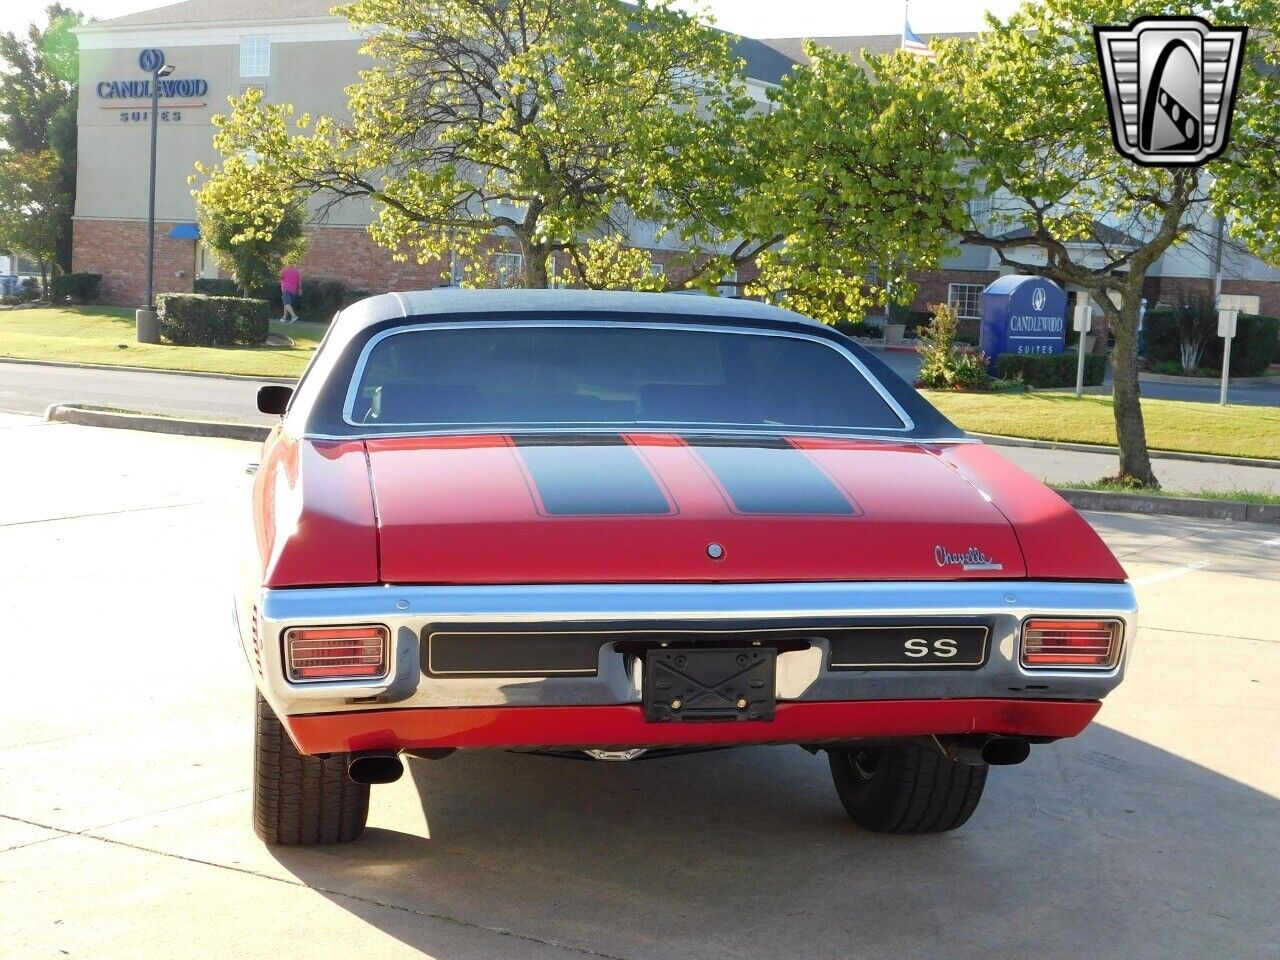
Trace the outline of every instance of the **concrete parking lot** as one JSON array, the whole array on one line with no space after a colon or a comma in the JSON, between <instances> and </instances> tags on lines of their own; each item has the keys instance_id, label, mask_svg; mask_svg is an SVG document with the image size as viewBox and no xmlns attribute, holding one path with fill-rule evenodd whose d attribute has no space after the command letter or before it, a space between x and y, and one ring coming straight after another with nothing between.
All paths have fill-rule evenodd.
<instances>
[{"instance_id":1,"label":"concrete parking lot","mask_svg":"<svg viewBox=\"0 0 1280 960\"><path fill-rule=\"evenodd\" d=\"M602 764L499 753L458 754L441 761L412 761L402 782L374 791L370 831L355 845L323 849L265 849L248 825L252 688L229 624L231 557L243 533L251 444L89 429L0 414L5 451L0 509L0 590L6 687L0 706L0 956L18 958L336 957L537 958L1075 958L1079 957L1275 959L1280 949L1280 528L1100 514L1089 516L1129 569L1144 609L1128 680L1081 739L1036 750L1027 765L992 771L985 800L968 827L950 836L893 838L859 832L842 813L823 761L795 748L758 748L626 764Z\"/></svg>"}]
</instances>

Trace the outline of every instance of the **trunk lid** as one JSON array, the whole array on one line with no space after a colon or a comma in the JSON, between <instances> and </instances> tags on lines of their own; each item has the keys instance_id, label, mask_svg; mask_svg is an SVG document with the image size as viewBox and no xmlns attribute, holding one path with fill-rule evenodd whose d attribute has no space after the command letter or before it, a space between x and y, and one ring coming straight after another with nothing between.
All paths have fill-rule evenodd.
<instances>
[{"instance_id":1,"label":"trunk lid","mask_svg":"<svg viewBox=\"0 0 1280 960\"><path fill-rule=\"evenodd\" d=\"M646 434L606 436L495 436L391 438L365 441L378 519L381 578L388 583L437 584L1008 579L1025 576L1022 554L1010 524L986 496L932 450L912 443L796 438L722 440Z\"/></svg>"}]
</instances>

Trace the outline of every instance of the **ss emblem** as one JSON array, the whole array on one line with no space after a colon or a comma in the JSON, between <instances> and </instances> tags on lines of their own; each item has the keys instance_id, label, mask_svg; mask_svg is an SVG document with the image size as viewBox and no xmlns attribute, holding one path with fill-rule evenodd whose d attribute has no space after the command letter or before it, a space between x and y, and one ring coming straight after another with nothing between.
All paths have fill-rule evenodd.
<instances>
[{"instance_id":1,"label":"ss emblem","mask_svg":"<svg viewBox=\"0 0 1280 960\"><path fill-rule=\"evenodd\" d=\"M914 638L904 641L904 652L907 657L918 659L932 656L938 659L948 659L955 656L958 652L956 641L950 638L939 638L933 641L931 646L929 641L922 638Z\"/></svg>"}]
</instances>

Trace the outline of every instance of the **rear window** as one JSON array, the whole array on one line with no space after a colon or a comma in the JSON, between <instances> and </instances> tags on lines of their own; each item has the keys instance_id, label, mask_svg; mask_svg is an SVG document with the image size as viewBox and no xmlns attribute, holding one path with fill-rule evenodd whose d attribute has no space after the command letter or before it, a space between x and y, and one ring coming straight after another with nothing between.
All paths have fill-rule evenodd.
<instances>
[{"instance_id":1,"label":"rear window","mask_svg":"<svg viewBox=\"0 0 1280 960\"><path fill-rule=\"evenodd\" d=\"M551 427L788 429L840 431L902 429L908 426L850 357L834 346L817 340L779 334L612 324L596 326L471 325L400 330L373 342L357 372L344 414L351 424L387 427L538 429Z\"/></svg>"}]
</instances>

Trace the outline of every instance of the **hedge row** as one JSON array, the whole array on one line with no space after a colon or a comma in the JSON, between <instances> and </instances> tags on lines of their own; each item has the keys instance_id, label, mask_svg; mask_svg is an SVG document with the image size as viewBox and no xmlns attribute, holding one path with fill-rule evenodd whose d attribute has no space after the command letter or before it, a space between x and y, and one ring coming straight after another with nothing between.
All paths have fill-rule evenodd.
<instances>
[{"instance_id":1,"label":"hedge row","mask_svg":"<svg viewBox=\"0 0 1280 960\"><path fill-rule=\"evenodd\" d=\"M1054 355L1032 354L1001 354L997 359L997 370L999 378L1007 380L1019 379L1032 387L1073 387L1076 382L1078 359L1077 353L1063 353ZM1087 354L1085 358L1085 371L1084 382L1086 386L1097 386L1102 384L1105 374L1107 358L1104 354Z\"/></svg>"},{"instance_id":2,"label":"hedge row","mask_svg":"<svg viewBox=\"0 0 1280 960\"><path fill-rule=\"evenodd\" d=\"M358 301L373 295L371 290L350 286L340 280L324 279L304 279L300 301L296 308L299 314L309 321L328 323L338 311ZM241 289L232 278L198 278L193 285L196 293L217 296L238 297L242 295ZM267 302L278 314L283 308L280 288L277 284L250 290L251 297Z\"/></svg>"},{"instance_id":3,"label":"hedge row","mask_svg":"<svg viewBox=\"0 0 1280 960\"><path fill-rule=\"evenodd\" d=\"M101 274L86 272L74 272L66 274L58 274L53 277L52 283L53 299L60 301L68 299L78 303L96 302L99 298L102 278Z\"/></svg>"},{"instance_id":4,"label":"hedge row","mask_svg":"<svg viewBox=\"0 0 1280 960\"><path fill-rule=\"evenodd\" d=\"M1235 377L1259 376L1265 373L1280 351L1280 318L1248 315L1241 315L1238 319L1236 336L1233 341L1230 374ZM1144 356L1154 363L1181 361L1181 339L1174 311L1169 309L1147 311L1144 324ZM1200 368L1220 371L1222 367L1224 340L1214 335L1207 340L1200 362Z\"/></svg>"},{"instance_id":5,"label":"hedge row","mask_svg":"<svg viewBox=\"0 0 1280 960\"><path fill-rule=\"evenodd\" d=\"M201 294L164 294L157 297L159 328L162 337L174 345L197 346L249 346L265 344L268 336L271 308L264 300L233 297L208 296Z\"/></svg>"}]
</instances>

